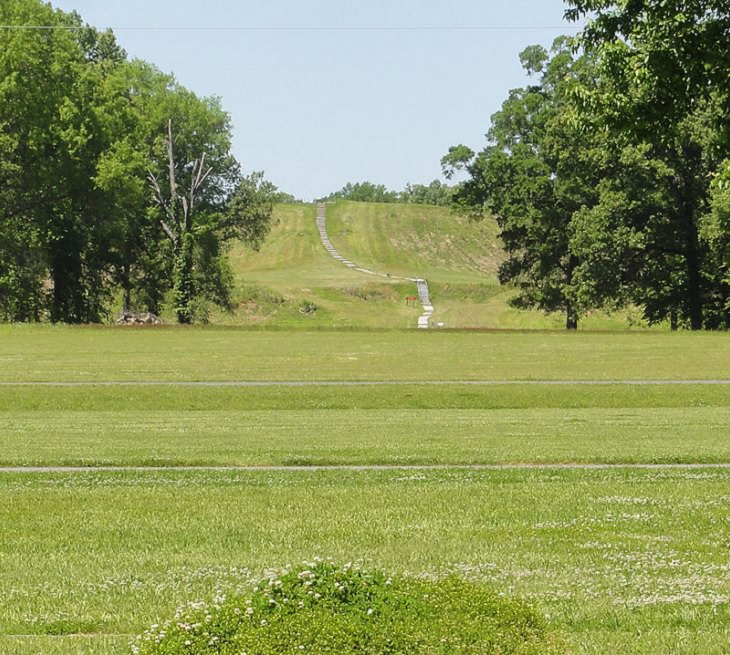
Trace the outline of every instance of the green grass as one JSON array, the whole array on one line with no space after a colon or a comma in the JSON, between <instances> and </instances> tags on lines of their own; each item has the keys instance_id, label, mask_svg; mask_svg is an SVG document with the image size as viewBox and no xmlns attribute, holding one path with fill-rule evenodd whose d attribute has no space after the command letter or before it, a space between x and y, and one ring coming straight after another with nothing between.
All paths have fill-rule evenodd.
<instances>
[{"instance_id":1,"label":"green grass","mask_svg":"<svg viewBox=\"0 0 730 655\"><path fill-rule=\"evenodd\" d=\"M148 629L135 645L135 652L142 655L238 655L242 652L254 652L260 655L279 655L302 650L320 655L341 655L348 652L362 655L448 653L479 655L535 655L562 654L567 653L563 641L548 633L542 618L524 603L503 598L487 585L470 582L456 576L434 579L393 576L390 572L373 571L351 562L342 564L317 559L265 575L252 593L219 597L215 602L199 603Z\"/></svg>"},{"instance_id":2,"label":"green grass","mask_svg":"<svg viewBox=\"0 0 730 655\"><path fill-rule=\"evenodd\" d=\"M393 276L423 276L429 280L436 309L433 320L452 327L559 329L565 325L563 315L513 309L508 303L515 291L498 285L496 271L503 258L494 221L471 222L452 213L449 209L427 206L340 202L327 205L327 225L331 237L341 253L361 265ZM357 328L415 328L420 308L406 305L405 298L415 292L414 284L373 276L350 269L333 259L322 246L315 224L315 205L281 205L275 208L273 230L258 253L236 244L230 254L236 283L232 312L212 311L210 318L212 323L297 329L342 327ZM613 315L597 312L582 320L580 328L624 330L628 327L645 327L633 312L619 312ZM313 314L302 316L297 309L306 300L319 308Z\"/></svg>"},{"instance_id":3,"label":"green grass","mask_svg":"<svg viewBox=\"0 0 730 655\"><path fill-rule=\"evenodd\" d=\"M531 602L581 655L608 653L721 655L730 639L730 539L730 469L572 470L189 471L160 470L148 472L0 473L0 653L114 655L125 653L130 638L189 600L211 598L216 590L245 591L262 570L321 556L343 562L362 558L369 567L406 575L454 573L494 585L499 592ZM730 462L730 385L524 384L524 380L730 379L730 334L353 331L266 331L231 329L118 329L6 326L0 328L0 382L255 380L401 380L415 383L377 386L180 386L168 385L0 386L0 461L4 464L247 464L595 462ZM490 386L415 384L420 380L513 380Z\"/></svg>"},{"instance_id":4,"label":"green grass","mask_svg":"<svg viewBox=\"0 0 730 655\"><path fill-rule=\"evenodd\" d=\"M498 591L532 602L580 653L632 652L719 655L725 652L730 634L730 581L727 570L730 470L624 471L462 471L435 472L171 473L0 474L0 632L1 652L125 653L126 635L134 635L188 600L212 597L214 590L244 589L266 567L295 563L319 555L343 562L358 558L394 573L458 574L495 585Z\"/></svg>"},{"instance_id":5,"label":"green grass","mask_svg":"<svg viewBox=\"0 0 730 655\"><path fill-rule=\"evenodd\" d=\"M454 328L495 328L562 329L566 320L561 313L548 314L512 308L509 303L515 292L498 284L497 271L505 256L501 249L496 222L490 218L476 223L457 215L449 209L430 206L349 202L327 204L327 224L330 237L340 253L361 266L394 276L425 277L429 282L435 307L433 321ZM368 278L335 262L319 244L319 236L314 227L314 208L300 213L300 222L292 222L294 209L289 206L286 217L277 226L270 245L264 247L262 258L237 259L238 275L280 288L283 280L272 273L279 265L287 276L307 281L308 292L318 297L329 296L316 320L318 325L373 327L415 327L415 316L403 303L404 296L413 294L413 288L399 290L400 304L379 299L366 305L348 303L342 292L343 288L368 284ZM581 321L581 329L624 330L630 327L646 328L637 311L622 311L609 315L604 312L593 312ZM283 316L269 318L268 324L299 325ZM308 243L308 261L299 254L303 243ZM320 274L323 266L328 272L326 278ZM296 293L297 289L288 289L285 293ZM286 230L287 223L297 227Z\"/></svg>"},{"instance_id":6,"label":"green grass","mask_svg":"<svg viewBox=\"0 0 730 655\"><path fill-rule=\"evenodd\" d=\"M258 253L239 245L231 251L231 260L237 283L233 313L213 313L213 323L273 326L290 329L304 329L322 327L406 328L415 327L419 313L417 308L406 306L404 297L413 293L412 285L389 282L349 269L330 256L322 245L315 223L316 209L314 205L280 205L275 209L273 230ZM314 303L318 309L314 314L303 316L298 310L304 300Z\"/></svg>"},{"instance_id":7,"label":"green grass","mask_svg":"<svg viewBox=\"0 0 730 655\"><path fill-rule=\"evenodd\" d=\"M92 414L53 412L2 416L5 425L0 436L0 465L12 466L67 465L246 465L371 465L543 463L605 463L730 462L730 448L726 433L730 422L730 407L709 409L597 410L490 410L351 410L259 412L157 412L153 413L99 412Z\"/></svg>"},{"instance_id":8,"label":"green grass","mask_svg":"<svg viewBox=\"0 0 730 655\"><path fill-rule=\"evenodd\" d=\"M396 275L423 277L434 282L498 285L497 268L504 257L497 237L498 229L495 220L472 222L455 214L448 208L418 205L402 205L371 203L340 202L327 205L327 226L331 240L340 253L363 266Z\"/></svg>"},{"instance_id":9,"label":"green grass","mask_svg":"<svg viewBox=\"0 0 730 655\"><path fill-rule=\"evenodd\" d=\"M66 381L285 380L526 380L703 379L730 378L730 334L648 333L593 333L499 332L495 333L422 331L382 332L329 331L296 333L209 329L70 328L66 327L0 326L0 381Z\"/></svg>"},{"instance_id":10,"label":"green grass","mask_svg":"<svg viewBox=\"0 0 730 655\"><path fill-rule=\"evenodd\" d=\"M213 465L470 464L599 462L603 463L730 462L730 442L726 437L730 418L730 385L657 387L643 386L549 387L512 385L488 387L407 385L402 387L201 388L157 387L127 388L105 387L48 388L12 387L0 391L0 466L73 465Z\"/></svg>"},{"instance_id":11,"label":"green grass","mask_svg":"<svg viewBox=\"0 0 730 655\"><path fill-rule=\"evenodd\" d=\"M89 412L112 411L151 413L158 411L197 412L201 411L304 410L440 410L615 409L634 409L726 407L730 404L730 385L643 385L621 384L602 385L540 384L518 384L473 385L406 384L400 385L324 386L320 385L243 387L231 386L218 387L161 385L143 386L94 385L74 386L42 386L14 385L0 388L0 412L75 412L79 415Z\"/></svg>"}]
</instances>

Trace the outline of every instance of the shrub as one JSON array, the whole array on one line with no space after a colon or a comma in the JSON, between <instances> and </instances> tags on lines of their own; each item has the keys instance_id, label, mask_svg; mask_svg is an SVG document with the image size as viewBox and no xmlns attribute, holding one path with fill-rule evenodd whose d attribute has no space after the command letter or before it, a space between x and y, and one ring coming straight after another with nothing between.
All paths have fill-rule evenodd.
<instances>
[{"instance_id":1,"label":"shrub","mask_svg":"<svg viewBox=\"0 0 730 655\"><path fill-rule=\"evenodd\" d=\"M560 643L547 632L544 622L535 612L520 602L503 599L488 587L453 577L431 580L404 578L396 579L349 564L339 567L329 562L317 561L307 565L270 574L256 586L249 597L216 598L210 603L191 603L178 611L172 620L154 626L141 635L131 647L136 655L276 655L310 653L320 655L356 653L360 655L453 654L533 654L562 653Z\"/></svg>"},{"instance_id":2,"label":"shrub","mask_svg":"<svg viewBox=\"0 0 730 655\"><path fill-rule=\"evenodd\" d=\"M299 313L305 315L313 315L318 309L316 304L308 300L302 300L299 305Z\"/></svg>"}]
</instances>

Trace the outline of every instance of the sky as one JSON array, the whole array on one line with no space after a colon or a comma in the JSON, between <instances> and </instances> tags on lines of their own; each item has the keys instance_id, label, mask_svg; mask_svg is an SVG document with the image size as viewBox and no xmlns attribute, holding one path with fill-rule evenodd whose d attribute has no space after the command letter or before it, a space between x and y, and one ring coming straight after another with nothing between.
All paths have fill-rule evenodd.
<instances>
[{"instance_id":1,"label":"sky","mask_svg":"<svg viewBox=\"0 0 730 655\"><path fill-rule=\"evenodd\" d=\"M563 21L564 0L204 0L51 0L54 7L79 13L86 22L99 28L111 27L130 57L144 59L167 73L173 73L180 83L201 96L219 96L234 126L234 153L246 172L261 170L282 190L306 201L325 196L350 182L371 181L399 191L408 183L426 183L441 177L440 160L450 146L463 143L477 150L483 146L491 117L512 89L528 83L517 55L530 44L549 46L556 35L576 33L577 26Z\"/></svg>"}]
</instances>

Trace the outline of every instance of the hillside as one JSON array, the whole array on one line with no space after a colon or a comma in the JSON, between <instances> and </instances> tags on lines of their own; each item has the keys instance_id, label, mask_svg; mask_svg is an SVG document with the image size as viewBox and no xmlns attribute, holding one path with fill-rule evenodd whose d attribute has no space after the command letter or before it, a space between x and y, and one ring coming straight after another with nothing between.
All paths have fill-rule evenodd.
<instances>
[{"instance_id":1,"label":"hillside","mask_svg":"<svg viewBox=\"0 0 730 655\"><path fill-rule=\"evenodd\" d=\"M493 220L473 222L456 215L448 208L419 205L339 202L327 206L327 223L330 237L337 248L355 261L370 268L385 269L393 274L423 277L431 282L497 285L497 269L503 257L497 236L498 228Z\"/></svg>"},{"instance_id":2,"label":"hillside","mask_svg":"<svg viewBox=\"0 0 730 655\"><path fill-rule=\"evenodd\" d=\"M272 232L258 253L238 245L231 253L236 285L234 314L213 313L211 322L290 328L346 327L371 328L414 328L421 311L404 300L416 290L410 283L395 279L395 276L422 277L428 279L435 308L433 322L456 328L563 328L563 316L513 309L508 303L513 291L498 284L497 270L502 257L495 221L471 222L444 208L416 205L343 202L327 204L327 230L339 253L363 267L394 275L394 279L372 276L348 268L332 258L322 246L315 222L316 206L305 204L283 205L276 207ZM587 318L580 327L596 329L621 329L627 326L625 313L614 317L598 314Z\"/></svg>"},{"instance_id":3,"label":"hillside","mask_svg":"<svg viewBox=\"0 0 730 655\"><path fill-rule=\"evenodd\" d=\"M273 230L258 253L239 245L232 252L232 263L237 282L235 315L214 316L215 321L279 327L323 327L408 328L416 325L419 309L405 304L404 297L412 292L412 285L372 277L349 269L332 258L322 246L315 222L315 205L279 205L275 210Z\"/></svg>"}]
</instances>

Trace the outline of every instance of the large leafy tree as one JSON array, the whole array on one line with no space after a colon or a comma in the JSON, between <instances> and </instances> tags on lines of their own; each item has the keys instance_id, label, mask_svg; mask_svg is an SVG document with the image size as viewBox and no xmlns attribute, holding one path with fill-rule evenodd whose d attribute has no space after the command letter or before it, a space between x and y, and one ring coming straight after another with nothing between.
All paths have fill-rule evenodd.
<instances>
[{"instance_id":1,"label":"large leafy tree","mask_svg":"<svg viewBox=\"0 0 730 655\"><path fill-rule=\"evenodd\" d=\"M0 296L5 316L17 320L39 319L45 307L53 321L93 322L103 318L112 292L108 256L114 231L103 193L92 182L97 163L109 142L97 97L106 77L126 59L111 33L100 33L82 24L78 16L57 11L37 0L10 0L0 8L2 24L25 26L43 25L58 29L13 29L0 32L0 69L4 81L0 87L0 123L3 127L2 170L12 172L2 204L3 223L0 227L0 241L10 245L8 256L2 256L6 292ZM20 249L13 235L22 234Z\"/></svg>"},{"instance_id":2,"label":"large leafy tree","mask_svg":"<svg viewBox=\"0 0 730 655\"><path fill-rule=\"evenodd\" d=\"M703 224L711 219L711 180L727 160L730 131L726 117L730 109L730 7L725 0L568 0L572 8L567 12L568 18L591 17L580 43L593 52L600 63L601 85L581 95L584 114L599 122L628 167L639 171L637 177L622 175L603 181L600 201L591 215L584 216L576 246L585 257L584 282L597 277L599 269L624 272L603 288L603 296L614 294L621 285L636 302L644 306L649 320L671 319L674 324L693 328L730 326L730 291L726 277L717 267L717 239L708 242ZM601 248L590 247L591 237L601 242Z\"/></svg>"},{"instance_id":3,"label":"large leafy tree","mask_svg":"<svg viewBox=\"0 0 730 655\"><path fill-rule=\"evenodd\" d=\"M595 200L595 178L594 152L599 144L578 127L573 115L571 96L576 86L593 84L593 62L585 56L575 57L566 38L555 40L551 54L539 46L530 46L520 56L523 66L530 75L536 77L536 83L510 92L500 111L495 114L488 134L489 144L477 156L466 146L455 146L441 161L446 175L451 177L458 168L467 171L468 178L455 195L455 205L476 217L488 212L494 215L501 229L501 238L508 257L499 270L500 281L514 283L520 291L514 302L518 306L565 312L567 329L575 329L578 324L580 309L573 296L573 277L579 261L570 250L570 224L574 213Z\"/></svg>"},{"instance_id":4,"label":"large leafy tree","mask_svg":"<svg viewBox=\"0 0 730 655\"><path fill-rule=\"evenodd\" d=\"M62 209L70 199L70 186L66 182L71 162L65 156L70 130L72 98L80 77L80 68L83 63L82 51L72 32L64 30L48 30L40 39L35 32L23 30L1 30L0 35L0 121L3 132L3 171L6 183L3 201L2 246L4 251L2 259L5 314L20 320L34 317L36 302L27 303L22 297L38 297L41 272L36 266L26 267L25 263L37 259L42 248L44 257L53 268L53 312L59 315L65 311L83 313L79 303L63 297L67 281L81 272L80 256L83 244L71 219ZM58 25L70 20L39 2L10 0L0 6L0 21L7 25L41 24ZM62 260L62 247L73 240L78 261ZM27 243L18 254L18 235L28 235ZM37 287L35 293L25 296L29 286Z\"/></svg>"}]
</instances>

